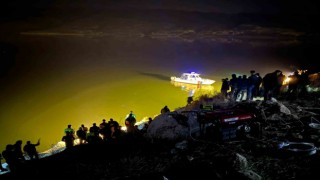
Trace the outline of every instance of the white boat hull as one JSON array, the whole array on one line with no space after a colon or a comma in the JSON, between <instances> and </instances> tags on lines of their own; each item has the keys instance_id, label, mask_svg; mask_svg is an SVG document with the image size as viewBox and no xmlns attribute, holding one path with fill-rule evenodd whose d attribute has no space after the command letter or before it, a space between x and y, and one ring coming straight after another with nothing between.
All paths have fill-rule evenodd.
<instances>
[{"instance_id":1,"label":"white boat hull","mask_svg":"<svg viewBox=\"0 0 320 180\"><path fill-rule=\"evenodd\" d=\"M208 79L194 80L185 80L178 77L171 77L171 81L177 82L190 84L205 85L210 85L214 83L216 81Z\"/></svg>"}]
</instances>

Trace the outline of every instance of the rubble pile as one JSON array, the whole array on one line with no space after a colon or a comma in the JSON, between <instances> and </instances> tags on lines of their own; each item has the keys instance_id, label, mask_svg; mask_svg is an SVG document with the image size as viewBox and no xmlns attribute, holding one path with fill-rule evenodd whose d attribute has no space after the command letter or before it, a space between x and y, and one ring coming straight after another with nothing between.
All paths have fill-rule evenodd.
<instances>
[{"instance_id":1,"label":"rubble pile","mask_svg":"<svg viewBox=\"0 0 320 180\"><path fill-rule=\"evenodd\" d=\"M320 139L320 99L318 95L311 95L303 99L289 100L283 99L267 101L238 102L231 104L228 102L230 106L238 107L240 106L254 112L257 117L253 120L258 126L258 131L252 131L244 137L226 140L221 142L213 141L196 137L192 141L188 141L189 143L187 156L190 162L193 161L199 163L199 161L211 167L211 172L215 173L214 177L224 179L232 178L249 179L304 179L316 176L320 169L320 157L319 153ZM221 100L213 106L226 106L226 103Z\"/></svg>"}]
</instances>

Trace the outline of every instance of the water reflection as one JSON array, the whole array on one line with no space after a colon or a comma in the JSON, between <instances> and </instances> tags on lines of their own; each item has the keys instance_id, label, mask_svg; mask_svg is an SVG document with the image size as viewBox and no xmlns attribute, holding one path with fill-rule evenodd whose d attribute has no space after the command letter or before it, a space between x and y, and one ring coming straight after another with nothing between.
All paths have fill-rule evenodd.
<instances>
[{"instance_id":1,"label":"water reflection","mask_svg":"<svg viewBox=\"0 0 320 180\"><path fill-rule=\"evenodd\" d=\"M208 85L194 84L190 84L178 82L171 81L171 84L177 87L181 88L182 91L185 91L189 93L189 96L192 95L195 97L198 97L205 94L209 95L213 95L217 94L217 92L213 85Z\"/></svg>"}]
</instances>

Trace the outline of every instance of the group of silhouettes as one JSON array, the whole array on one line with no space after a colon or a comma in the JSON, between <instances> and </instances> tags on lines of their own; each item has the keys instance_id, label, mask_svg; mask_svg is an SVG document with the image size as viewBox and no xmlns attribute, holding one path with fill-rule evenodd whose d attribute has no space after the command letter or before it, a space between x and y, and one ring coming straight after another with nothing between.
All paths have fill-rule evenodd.
<instances>
[{"instance_id":1,"label":"group of silhouettes","mask_svg":"<svg viewBox=\"0 0 320 180\"><path fill-rule=\"evenodd\" d=\"M287 77L283 74L281 70L276 70L272 72L268 73L263 77L260 76L260 74L255 72L255 70L250 70L250 76L244 75L237 76L236 74L232 74L230 81L228 78L222 79L221 94L227 99L235 101L252 101L256 97L263 97L263 101L271 100L271 98L278 98L281 93L283 93L284 82ZM292 75L288 76L289 80L287 86L288 84L288 90L284 93L286 97L291 99L295 99L299 96L306 95L307 91L307 86L310 82L308 76L309 76L308 71L300 71L296 70Z\"/></svg>"},{"instance_id":2,"label":"group of silhouettes","mask_svg":"<svg viewBox=\"0 0 320 180\"><path fill-rule=\"evenodd\" d=\"M107 122L103 118L99 126L95 123L89 128L82 124L76 132L70 123L64 131L65 135L60 139L65 142L65 145L67 149L74 146L76 137L78 138L80 144L100 144L106 142L116 143L119 139L125 135L128 136L137 136L143 134L151 123L153 118L149 117L148 122L144 124L143 128L139 130L136 124L136 117L134 113L130 111L125 120L126 132L122 131L122 126L118 125L120 124L112 118Z\"/></svg>"},{"instance_id":3,"label":"group of silhouettes","mask_svg":"<svg viewBox=\"0 0 320 180\"><path fill-rule=\"evenodd\" d=\"M115 143L123 136L134 136L141 135L146 132L147 128L152 123L152 119L153 118L149 117L148 122L144 124L143 128L139 130L136 124L136 117L131 110L125 120L126 131L122 130L118 122L111 118L107 123L104 118L98 127L96 123L95 123L89 128L82 124L77 131L74 130L71 124L68 124L67 128L64 129L64 135L61 140L65 143L66 151L77 144L74 143L78 142L79 145L86 144L99 144L107 142L111 142ZM28 161L33 161L39 159L39 155L37 151L36 146L40 146L40 138L37 143L33 144L31 141L27 141L25 145L22 147L23 141L19 140L14 144L8 144L5 150L0 154L0 158L5 160L8 165L9 170L14 173L19 171L23 164ZM4 172L8 170L0 163L0 170ZM170 111L168 108L166 111ZM24 156L25 153L28 156ZM77 139L78 141L74 141Z\"/></svg>"},{"instance_id":4,"label":"group of silhouettes","mask_svg":"<svg viewBox=\"0 0 320 180\"><path fill-rule=\"evenodd\" d=\"M39 159L39 155L35 147L40 145L40 138L37 143L34 144L30 142L32 141L27 141L25 145L23 147L23 142L22 140L18 140L14 143L16 144L8 144L7 143L6 148L3 152L2 150L2 155L8 165L9 168L11 172L14 172L21 167L22 164L26 162L27 159L25 158L24 154L26 154L29 159L31 161ZM8 171L7 169L3 167L1 163L0 162L0 167L1 171ZM0 157L2 158L1 155L0 153Z\"/></svg>"}]
</instances>

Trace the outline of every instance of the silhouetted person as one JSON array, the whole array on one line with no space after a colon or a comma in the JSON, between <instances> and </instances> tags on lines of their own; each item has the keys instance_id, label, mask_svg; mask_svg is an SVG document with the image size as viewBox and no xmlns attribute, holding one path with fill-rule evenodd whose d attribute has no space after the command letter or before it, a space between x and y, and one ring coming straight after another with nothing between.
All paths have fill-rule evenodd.
<instances>
[{"instance_id":1,"label":"silhouetted person","mask_svg":"<svg viewBox=\"0 0 320 180\"><path fill-rule=\"evenodd\" d=\"M110 134L111 134L110 130L110 126L109 125L106 121L105 119L101 120L104 122L100 123L99 128L99 134L101 135L103 140L106 141L109 137L110 139Z\"/></svg>"},{"instance_id":2,"label":"silhouetted person","mask_svg":"<svg viewBox=\"0 0 320 180\"><path fill-rule=\"evenodd\" d=\"M74 135L75 133L74 129L73 129L71 124L70 123L64 131L66 135L68 131L69 133L70 134Z\"/></svg>"},{"instance_id":3,"label":"silhouetted person","mask_svg":"<svg viewBox=\"0 0 320 180\"><path fill-rule=\"evenodd\" d=\"M260 90L261 90L260 87L262 83L262 78L259 73L256 73L257 79L257 81L255 85L255 92L253 96L256 97L261 95Z\"/></svg>"},{"instance_id":4,"label":"silhouetted person","mask_svg":"<svg viewBox=\"0 0 320 180\"><path fill-rule=\"evenodd\" d=\"M149 126L153 120L152 119L150 116L148 119L148 122L144 123L144 125L141 131L142 133L146 133L149 127Z\"/></svg>"},{"instance_id":5,"label":"silhouetted person","mask_svg":"<svg viewBox=\"0 0 320 180\"><path fill-rule=\"evenodd\" d=\"M87 135L87 142L90 144L98 144L102 142L102 138L99 136L100 130L100 128L95 124L97 123L93 123L93 124L89 129L89 133Z\"/></svg>"},{"instance_id":6,"label":"silhouetted person","mask_svg":"<svg viewBox=\"0 0 320 180\"><path fill-rule=\"evenodd\" d=\"M74 138L73 134L70 133L72 132L67 131L65 136L62 137L62 141L66 142L65 143L66 148L68 149L74 146L74 142L75 138Z\"/></svg>"},{"instance_id":7,"label":"silhouetted person","mask_svg":"<svg viewBox=\"0 0 320 180\"><path fill-rule=\"evenodd\" d=\"M113 139L117 138L121 135L120 134L118 131L119 127L119 123L112 118L110 118L108 122L108 125L107 138L112 140Z\"/></svg>"},{"instance_id":8,"label":"silhouetted person","mask_svg":"<svg viewBox=\"0 0 320 180\"><path fill-rule=\"evenodd\" d=\"M228 91L230 88L230 87L229 83L228 78L224 78L226 79L222 79L222 83L221 90L220 90L222 95L223 95L224 98L227 98L228 96Z\"/></svg>"},{"instance_id":9,"label":"silhouetted person","mask_svg":"<svg viewBox=\"0 0 320 180\"><path fill-rule=\"evenodd\" d=\"M279 70L277 70L271 73L267 73L263 78L262 83L264 90L264 101L271 100L272 97L275 97L275 92L277 87L278 89L278 77L281 73L281 71Z\"/></svg>"},{"instance_id":10,"label":"silhouetted person","mask_svg":"<svg viewBox=\"0 0 320 180\"><path fill-rule=\"evenodd\" d=\"M15 154L15 155L21 162L25 161L25 158L23 154L22 147L22 142L23 144L22 140L17 140L15 144L14 143L14 148L13 150Z\"/></svg>"},{"instance_id":11,"label":"silhouetted person","mask_svg":"<svg viewBox=\"0 0 320 180\"><path fill-rule=\"evenodd\" d=\"M102 129L106 127L107 125L107 123L105 119L103 119L99 126L100 129Z\"/></svg>"},{"instance_id":12,"label":"silhouetted person","mask_svg":"<svg viewBox=\"0 0 320 180\"><path fill-rule=\"evenodd\" d=\"M84 128L80 127L79 128L76 132L76 134L79 139L79 144L83 144L86 143L86 132L82 129Z\"/></svg>"},{"instance_id":13,"label":"silhouetted person","mask_svg":"<svg viewBox=\"0 0 320 180\"><path fill-rule=\"evenodd\" d=\"M37 148L35 147L40 145L40 138L36 144L32 144L31 141L27 141L27 142L23 149L25 153L29 156L30 160L39 159L38 153L36 149Z\"/></svg>"},{"instance_id":14,"label":"silhouetted person","mask_svg":"<svg viewBox=\"0 0 320 180\"><path fill-rule=\"evenodd\" d=\"M238 89L237 98L238 96L240 101L245 100L247 99L244 98L246 93L247 95L248 93L248 85L249 81L247 77L247 75L242 75L242 78L239 77L238 85Z\"/></svg>"},{"instance_id":15,"label":"silhouetted person","mask_svg":"<svg viewBox=\"0 0 320 180\"><path fill-rule=\"evenodd\" d=\"M128 116L127 114L127 116L125 122L125 123L127 130L128 133L134 133L135 129L134 126L136 122L136 120L135 116L131 110Z\"/></svg>"},{"instance_id":16,"label":"silhouetted person","mask_svg":"<svg viewBox=\"0 0 320 180\"><path fill-rule=\"evenodd\" d=\"M86 133L88 133L88 129L83 123L81 126L82 130Z\"/></svg>"},{"instance_id":17,"label":"silhouetted person","mask_svg":"<svg viewBox=\"0 0 320 180\"><path fill-rule=\"evenodd\" d=\"M161 110L161 114L165 113L170 112L170 109L166 106L168 105L164 106Z\"/></svg>"},{"instance_id":18,"label":"silhouetted person","mask_svg":"<svg viewBox=\"0 0 320 180\"><path fill-rule=\"evenodd\" d=\"M8 165L9 169L12 173L16 173L18 171L21 164L21 162L16 155L16 153L14 151L14 145L10 144L8 144L7 146L6 144L6 148L2 153L2 154Z\"/></svg>"},{"instance_id":19,"label":"silhouetted person","mask_svg":"<svg viewBox=\"0 0 320 180\"><path fill-rule=\"evenodd\" d=\"M89 132L92 133L93 133L94 136L99 136L99 134L100 128L95 124L97 123L93 123L93 125L89 128Z\"/></svg>"},{"instance_id":20,"label":"silhouetted person","mask_svg":"<svg viewBox=\"0 0 320 180\"><path fill-rule=\"evenodd\" d=\"M254 96L256 96L256 88L258 80L259 80L257 75L254 70L251 70L250 72L250 76L248 78L248 88L247 99L248 101L252 101Z\"/></svg>"},{"instance_id":21,"label":"silhouetted person","mask_svg":"<svg viewBox=\"0 0 320 180\"><path fill-rule=\"evenodd\" d=\"M237 93L236 95L238 87L238 80L236 74L232 74L232 76L229 82L229 83L231 90L230 95L230 99L235 101L237 97L236 98Z\"/></svg>"},{"instance_id":22,"label":"silhouetted person","mask_svg":"<svg viewBox=\"0 0 320 180\"><path fill-rule=\"evenodd\" d=\"M148 119L148 127L152 122L153 120L150 116Z\"/></svg>"},{"instance_id":23,"label":"silhouetted person","mask_svg":"<svg viewBox=\"0 0 320 180\"><path fill-rule=\"evenodd\" d=\"M122 132L121 131L120 126L116 126L116 125L114 126L110 126L110 141L113 142L117 142L117 141L120 137Z\"/></svg>"},{"instance_id":24,"label":"silhouetted person","mask_svg":"<svg viewBox=\"0 0 320 180\"><path fill-rule=\"evenodd\" d=\"M109 127L113 127L113 125L116 129L117 128L119 127L119 123L112 118L110 118L110 120L108 122Z\"/></svg>"}]
</instances>

